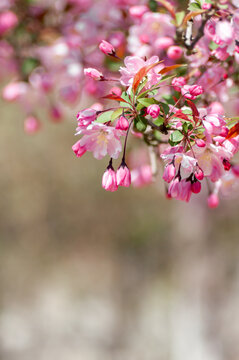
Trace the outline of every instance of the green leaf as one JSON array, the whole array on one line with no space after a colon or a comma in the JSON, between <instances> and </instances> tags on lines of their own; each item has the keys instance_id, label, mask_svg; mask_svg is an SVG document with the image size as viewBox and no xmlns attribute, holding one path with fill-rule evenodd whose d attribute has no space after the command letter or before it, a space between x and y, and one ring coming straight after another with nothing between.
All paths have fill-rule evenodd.
<instances>
[{"instance_id":1,"label":"green leaf","mask_svg":"<svg viewBox=\"0 0 239 360\"><path fill-rule=\"evenodd\" d=\"M108 111L104 112L98 116L96 122L100 123L104 123L110 121L111 121L111 117L114 111L110 110L112 111Z\"/></svg>"},{"instance_id":2,"label":"green leaf","mask_svg":"<svg viewBox=\"0 0 239 360\"><path fill-rule=\"evenodd\" d=\"M174 105L175 103L175 102L171 95L167 94L168 95L163 95L164 100L169 104Z\"/></svg>"},{"instance_id":3,"label":"green leaf","mask_svg":"<svg viewBox=\"0 0 239 360\"><path fill-rule=\"evenodd\" d=\"M136 129L140 132L144 132L145 131L147 127L147 123L146 119L142 116L138 115L140 116L137 116L134 120L134 124Z\"/></svg>"},{"instance_id":4,"label":"green leaf","mask_svg":"<svg viewBox=\"0 0 239 360\"><path fill-rule=\"evenodd\" d=\"M156 140L161 140L162 136L161 132L156 130L154 132L154 136Z\"/></svg>"},{"instance_id":5,"label":"green leaf","mask_svg":"<svg viewBox=\"0 0 239 360\"><path fill-rule=\"evenodd\" d=\"M158 118L153 121L155 125L159 126L163 124L164 122L164 118L160 116Z\"/></svg>"},{"instance_id":6,"label":"green leaf","mask_svg":"<svg viewBox=\"0 0 239 360\"><path fill-rule=\"evenodd\" d=\"M122 108L119 108L114 111L113 112L111 116L111 121L114 121L116 119L122 114L123 110Z\"/></svg>"},{"instance_id":7,"label":"green leaf","mask_svg":"<svg viewBox=\"0 0 239 360\"><path fill-rule=\"evenodd\" d=\"M147 107L153 104L157 104L159 102L157 101L153 98L141 98L137 100L139 101L138 102L146 107Z\"/></svg>"},{"instance_id":8,"label":"green leaf","mask_svg":"<svg viewBox=\"0 0 239 360\"><path fill-rule=\"evenodd\" d=\"M188 10L192 11L196 11L201 10L201 5L198 3L192 3L188 6Z\"/></svg>"},{"instance_id":9,"label":"green leaf","mask_svg":"<svg viewBox=\"0 0 239 360\"><path fill-rule=\"evenodd\" d=\"M24 59L22 64L21 69L24 75L28 76L39 64L39 63L38 59L30 57L25 59Z\"/></svg>"},{"instance_id":10,"label":"green leaf","mask_svg":"<svg viewBox=\"0 0 239 360\"><path fill-rule=\"evenodd\" d=\"M178 130L174 131L172 134L171 132L170 139L173 143L178 143L182 141L184 137L184 135Z\"/></svg>"},{"instance_id":11,"label":"green leaf","mask_svg":"<svg viewBox=\"0 0 239 360\"><path fill-rule=\"evenodd\" d=\"M157 2L154 0L149 0L149 5L148 3L149 9L153 12L157 12L158 6Z\"/></svg>"},{"instance_id":12,"label":"green leaf","mask_svg":"<svg viewBox=\"0 0 239 360\"><path fill-rule=\"evenodd\" d=\"M168 114L170 109L168 105L165 103L161 102L159 103L160 105L163 109L166 115L167 114Z\"/></svg>"},{"instance_id":13,"label":"green leaf","mask_svg":"<svg viewBox=\"0 0 239 360\"><path fill-rule=\"evenodd\" d=\"M174 15L176 15L176 26L180 26L181 25L185 15L185 12L183 11L179 11L181 12L178 12Z\"/></svg>"}]
</instances>

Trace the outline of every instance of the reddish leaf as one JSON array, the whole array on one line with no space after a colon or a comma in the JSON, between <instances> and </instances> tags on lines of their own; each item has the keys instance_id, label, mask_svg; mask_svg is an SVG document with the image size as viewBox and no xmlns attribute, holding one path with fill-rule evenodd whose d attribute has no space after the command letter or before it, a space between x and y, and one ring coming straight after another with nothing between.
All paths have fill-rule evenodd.
<instances>
[{"instance_id":1,"label":"reddish leaf","mask_svg":"<svg viewBox=\"0 0 239 360\"><path fill-rule=\"evenodd\" d=\"M226 138L227 139L233 138L237 136L238 134L239 136L239 123L236 124L230 129L228 134Z\"/></svg>"},{"instance_id":2,"label":"reddish leaf","mask_svg":"<svg viewBox=\"0 0 239 360\"><path fill-rule=\"evenodd\" d=\"M176 17L174 7L169 1L165 0L157 0L158 4L159 3L167 9L175 20Z\"/></svg>"},{"instance_id":3,"label":"reddish leaf","mask_svg":"<svg viewBox=\"0 0 239 360\"><path fill-rule=\"evenodd\" d=\"M136 74L134 77L133 86L132 86L134 93L135 93L142 79L146 76L149 71L160 63L161 63L161 61L147 66L142 67Z\"/></svg>"},{"instance_id":4,"label":"reddish leaf","mask_svg":"<svg viewBox=\"0 0 239 360\"><path fill-rule=\"evenodd\" d=\"M128 102L119 96L115 94L111 93L112 94L109 94L103 97L102 98L114 100L123 102L127 103Z\"/></svg>"},{"instance_id":5,"label":"reddish leaf","mask_svg":"<svg viewBox=\"0 0 239 360\"><path fill-rule=\"evenodd\" d=\"M159 71L159 74L164 74L170 71L183 66L187 66L184 64L174 64L176 65L167 66L163 68L163 69Z\"/></svg>"},{"instance_id":6,"label":"reddish leaf","mask_svg":"<svg viewBox=\"0 0 239 360\"><path fill-rule=\"evenodd\" d=\"M174 117L176 117L189 121L191 121L188 116L179 110L180 111L177 111L174 115Z\"/></svg>"},{"instance_id":7,"label":"reddish leaf","mask_svg":"<svg viewBox=\"0 0 239 360\"><path fill-rule=\"evenodd\" d=\"M192 109L193 117L195 124L197 124L199 117L199 113L196 106L191 100L188 99L186 100L191 109Z\"/></svg>"}]
</instances>

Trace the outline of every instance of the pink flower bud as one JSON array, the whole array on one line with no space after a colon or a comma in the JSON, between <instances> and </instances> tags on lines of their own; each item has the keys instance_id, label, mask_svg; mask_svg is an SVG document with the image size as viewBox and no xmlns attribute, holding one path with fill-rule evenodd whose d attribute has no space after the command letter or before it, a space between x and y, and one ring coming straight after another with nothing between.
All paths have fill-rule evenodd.
<instances>
[{"instance_id":1,"label":"pink flower bud","mask_svg":"<svg viewBox=\"0 0 239 360\"><path fill-rule=\"evenodd\" d=\"M122 92L121 88L120 88L116 86L111 88L109 93L112 94L114 94L118 96L121 96Z\"/></svg>"},{"instance_id":2,"label":"pink flower bud","mask_svg":"<svg viewBox=\"0 0 239 360\"><path fill-rule=\"evenodd\" d=\"M72 150L73 150L77 157L80 157L84 155L86 151L85 147L80 145L80 140L78 141L72 146Z\"/></svg>"},{"instance_id":3,"label":"pink flower bud","mask_svg":"<svg viewBox=\"0 0 239 360\"><path fill-rule=\"evenodd\" d=\"M59 107L55 106L52 106L50 109L50 115L52 120L57 123L62 121L62 113Z\"/></svg>"},{"instance_id":4,"label":"pink flower bud","mask_svg":"<svg viewBox=\"0 0 239 360\"><path fill-rule=\"evenodd\" d=\"M221 130L220 136L224 137L228 137L227 136L229 132L229 129L225 126L223 126Z\"/></svg>"},{"instance_id":5,"label":"pink flower bud","mask_svg":"<svg viewBox=\"0 0 239 360\"><path fill-rule=\"evenodd\" d=\"M167 57L168 55L169 59L176 60L180 59L183 53L183 51L181 47L177 46L170 46L167 51Z\"/></svg>"},{"instance_id":6,"label":"pink flower bud","mask_svg":"<svg viewBox=\"0 0 239 360\"><path fill-rule=\"evenodd\" d=\"M201 189L201 183L198 181L192 183L191 188L192 192L196 194L199 193L200 193Z\"/></svg>"},{"instance_id":7,"label":"pink flower bud","mask_svg":"<svg viewBox=\"0 0 239 360\"><path fill-rule=\"evenodd\" d=\"M92 68L88 68L84 69L84 74L89 77L95 80L103 80L104 77L103 74L96 69Z\"/></svg>"},{"instance_id":8,"label":"pink flower bud","mask_svg":"<svg viewBox=\"0 0 239 360\"><path fill-rule=\"evenodd\" d=\"M199 181L203 180L204 176L203 170L202 169L198 167L194 174L198 181L199 179Z\"/></svg>"},{"instance_id":9,"label":"pink flower bud","mask_svg":"<svg viewBox=\"0 0 239 360\"><path fill-rule=\"evenodd\" d=\"M239 165L233 165L232 167L232 171L235 176L239 177Z\"/></svg>"},{"instance_id":10,"label":"pink flower bud","mask_svg":"<svg viewBox=\"0 0 239 360\"><path fill-rule=\"evenodd\" d=\"M113 55L115 54L115 50L113 46L108 42L104 40L102 40L99 46L99 48L104 54L109 55Z\"/></svg>"},{"instance_id":11,"label":"pink flower bud","mask_svg":"<svg viewBox=\"0 0 239 360\"><path fill-rule=\"evenodd\" d=\"M193 100L194 99L198 96L202 94L204 91L202 87L198 85L184 85L182 89L181 90L182 95L186 98L189 99Z\"/></svg>"},{"instance_id":12,"label":"pink flower bud","mask_svg":"<svg viewBox=\"0 0 239 360\"><path fill-rule=\"evenodd\" d=\"M119 130L123 130L127 131L129 126L129 122L128 121L124 116L120 116L120 117L117 122L116 125L116 127L115 128Z\"/></svg>"},{"instance_id":13,"label":"pink flower bud","mask_svg":"<svg viewBox=\"0 0 239 360\"><path fill-rule=\"evenodd\" d=\"M84 127L89 125L96 119L97 111L91 108L88 108L81 111L77 114L77 118L78 124L79 126L83 126Z\"/></svg>"},{"instance_id":14,"label":"pink flower bud","mask_svg":"<svg viewBox=\"0 0 239 360\"><path fill-rule=\"evenodd\" d=\"M208 3L203 3L202 8L203 10L207 10L211 9L212 4Z\"/></svg>"},{"instance_id":15,"label":"pink flower bud","mask_svg":"<svg viewBox=\"0 0 239 360\"><path fill-rule=\"evenodd\" d=\"M108 167L106 171L104 173L102 179L102 187L107 191L115 192L118 188L116 176L116 173L112 167Z\"/></svg>"},{"instance_id":16,"label":"pink flower bud","mask_svg":"<svg viewBox=\"0 0 239 360\"><path fill-rule=\"evenodd\" d=\"M9 30L14 28L18 23L18 19L15 13L11 11L7 11L0 14L0 35L2 35Z\"/></svg>"},{"instance_id":17,"label":"pink flower bud","mask_svg":"<svg viewBox=\"0 0 239 360\"><path fill-rule=\"evenodd\" d=\"M163 179L168 183L170 183L172 181L176 174L176 170L174 165L172 163L170 164L169 164L165 167L163 175Z\"/></svg>"},{"instance_id":18,"label":"pink flower bud","mask_svg":"<svg viewBox=\"0 0 239 360\"><path fill-rule=\"evenodd\" d=\"M214 208L218 207L219 203L219 200L218 195L214 194L211 194L208 198L208 200L207 200L209 208Z\"/></svg>"},{"instance_id":19,"label":"pink flower bud","mask_svg":"<svg viewBox=\"0 0 239 360\"><path fill-rule=\"evenodd\" d=\"M221 103L216 101L211 103L208 109L208 114L213 114L224 115L225 111Z\"/></svg>"},{"instance_id":20,"label":"pink flower bud","mask_svg":"<svg viewBox=\"0 0 239 360\"><path fill-rule=\"evenodd\" d=\"M174 44L173 38L169 37L164 36L166 37L161 37L156 40L154 44L157 49L160 50L165 50L167 49Z\"/></svg>"},{"instance_id":21,"label":"pink flower bud","mask_svg":"<svg viewBox=\"0 0 239 360\"><path fill-rule=\"evenodd\" d=\"M33 134L37 132L40 129L41 125L39 121L36 117L32 116L28 116L24 121L24 131L29 134Z\"/></svg>"},{"instance_id":22,"label":"pink flower bud","mask_svg":"<svg viewBox=\"0 0 239 360\"><path fill-rule=\"evenodd\" d=\"M131 175L130 171L125 163L122 163L118 169L116 174L117 180L117 185L120 186L129 187L131 183Z\"/></svg>"},{"instance_id":23,"label":"pink flower bud","mask_svg":"<svg viewBox=\"0 0 239 360\"><path fill-rule=\"evenodd\" d=\"M155 104L153 104L147 107L147 114L151 116L152 118L156 118L158 117L160 112L160 108L159 105Z\"/></svg>"},{"instance_id":24,"label":"pink flower bud","mask_svg":"<svg viewBox=\"0 0 239 360\"><path fill-rule=\"evenodd\" d=\"M148 7L144 5L135 5L137 6L133 6L129 8L129 12L130 16L136 19L140 19L144 14L145 13L148 11Z\"/></svg>"},{"instance_id":25,"label":"pink flower bud","mask_svg":"<svg viewBox=\"0 0 239 360\"><path fill-rule=\"evenodd\" d=\"M182 87L185 85L186 85L186 79L183 77L176 77L178 78L174 78L172 81L173 89L174 87L175 91L179 91L180 92Z\"/></svg>"},{"instance_id":26,"label":"pink flower bud","mask_svg":"<svg viewBox=\"0 0 239 360\"><path fill-rule=\"evenodd\" d=\"M206 146L206 145L205 141L201 139L197 139L196 141L196 145L199 147L203 147L202 148Z\"/></svg>"}]
</instances>

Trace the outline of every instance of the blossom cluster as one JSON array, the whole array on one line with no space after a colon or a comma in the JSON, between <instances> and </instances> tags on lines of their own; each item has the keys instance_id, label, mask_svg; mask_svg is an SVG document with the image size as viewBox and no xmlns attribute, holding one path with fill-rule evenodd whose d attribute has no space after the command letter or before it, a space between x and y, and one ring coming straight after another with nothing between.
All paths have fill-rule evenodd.
<instances>
[{"instance_id":1,"label":"blossom cluster","mask_svg":"<svg viewBox=\"0 0 239 360\"><path fill-rule=\"evenodd\" d=\"M117 55L117 48L105 40L99 46L100 50L112 57L116 56L120 63L119 74L112 79L94 67L84 69L85 76L97 81L104 82L114 81L114 85L106 95L90 108L82 110L77 114L78 125L76 135L82 136L72 148L79 158L89 150L97 160L107 155L111 158L102 178L103 189L113 192L120 186L128 187L131 183L138 187L149 184L157 180L161 167L167 198L172 198L188 202L193 194L200 194L203 183L208 192L208 206L213 208L219 205L219 192L224 196L237 185L239 176L239 166L235 160L239 147L239 118L226 116L226 112L238 110L237 99L233 97L238 87L238 56L239 34L238 27L239 3L226 1L190 1L188 12L175 12L175 8L170 1L159 1L169 13L149 12L146 5L130 8L129 12L135 16L138 22L129 29L128 46L134 55L125 56L123 64ZM121 157L118 168L115 172L113 161ZM231 104L228 109L227 103L230 98ZM148 161L145 151L148 147Z\"/></svg>"}]
</instances>

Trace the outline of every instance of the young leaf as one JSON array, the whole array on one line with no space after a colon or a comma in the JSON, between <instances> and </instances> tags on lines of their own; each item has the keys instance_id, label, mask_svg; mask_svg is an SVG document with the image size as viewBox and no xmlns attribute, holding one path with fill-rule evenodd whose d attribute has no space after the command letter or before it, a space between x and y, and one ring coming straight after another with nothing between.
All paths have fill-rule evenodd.
<instances>
[{"instance_id":1,"label":"young leaf","mask_svg":"<svg viewBox=\"0 0 239 360\"><path fill-rule=\"evenodd\" d=\"M170 139L171 141L175 143L178 143L182 141L184 137L184 135L178 130L174 131L172 134L171 132Z\"/></svg>"},{"instance_id":2,"label":"young leaf","mask_svg":"<svg viewBox=\"0 0 239 360\"><path fill-rule=\"evenodd\" d=\"M111 121L114 121L116 119L122 114L123 110L122 108L119 108L114 111L113 112L111 116Z\"/></svg>"},{"instance_id":3,"label":"young leaf","mask_svg":"<svg viewBox=\"0 0 239 360\"><path fill-rule=\"evenodd\" d=\"M159 62L146 66L142 67L136 74L134 77L133 84L132 88L134 92L135 93L139 85L142 80L147 74L148 72L160 63L163 61L159 61Z\"/></svg>"},{"instance_id":4,"label":"young leaf","mask_svg":"<svg viewBox=\"0 0 239 360\"><path fill-rule=\"evenodd\" d=\"M163 68L163 69L159 71L159 74L163 74L168 73L168 72L177 68L187 66L186 64L174 64L176 65L167 66Z\"/></svg>"},{"instance_id":5,"label":"young leaf","mask_svg":"<svg viewBox=\"0 0 239 360\"><path fill-rule=\"evenodd\" d=\"M119 101L124 102L126 102L123 98L115 94L111 93L112 94L109 94L101 98L107 99Z\"/></svg>"},{"instance_id":6,"label":"young leaf","mask_svg":"<svg viewBox=\"0 0 239 360\"><path fill-rule=\"evenodd\" d=\"M170 13L175 20L175 11L174 7L169 1L165 0L157 0L158 4L159 3L167 9Z\"/></svg>"},{"instance_id":7,"label":"young leaf","mask_svg":"<svg viewBox=\"0 0 239 360\"><path fill-rule=\"evenodd\" d=\"M226 139L230 139L236 137L238 134L239 136L239 123L238 123L232 127L229 131L228 135L227 135Z\"/></svg>"},{"instance_id":8,"label":"young leaf","mask_svg":"<svg viewBox=\"0 0 239 360\"><path fill-rule=\"evenodd\" d=\"M186 100L191 109L192 109L193 117L195 124L197 124L199 117L199 113L196 107L196 105L190 100L188 99Z\"/></svg>"},{"instance_id":9,"label":"young leaf","mask_svg":"<svg viewBox=\"0 0 239 360\"><path fill-rule=\"evenodd\" d=\"M178 12L175 14L176 18L176 26L180 26L181 25L185 15L185 12L183 11L179 11L181 12Z\"/></svg>"},{"instance_id":10,"label":"young leaf","mask_svg":"<svg viewBox=\"0 0 239 360\"><path fill-rule=\"evenodd\" d=\"M146 107L148 107L150 105L159 103L153 98L141 98L137 100L139 101L138 102Z\"/></svg>"},{"instance_id":11,"label":"young leaf","mask_svg":"<svg viewBox=\"0 0 239 360\"><path fill-rule=\"evenodd\" d=\"M112 111L106 111L99 115L97 118L96 122L100 123L104 123L110 121L111 121L111 117L114 111L110 110Z\"/></svg>"}]
</instances>

